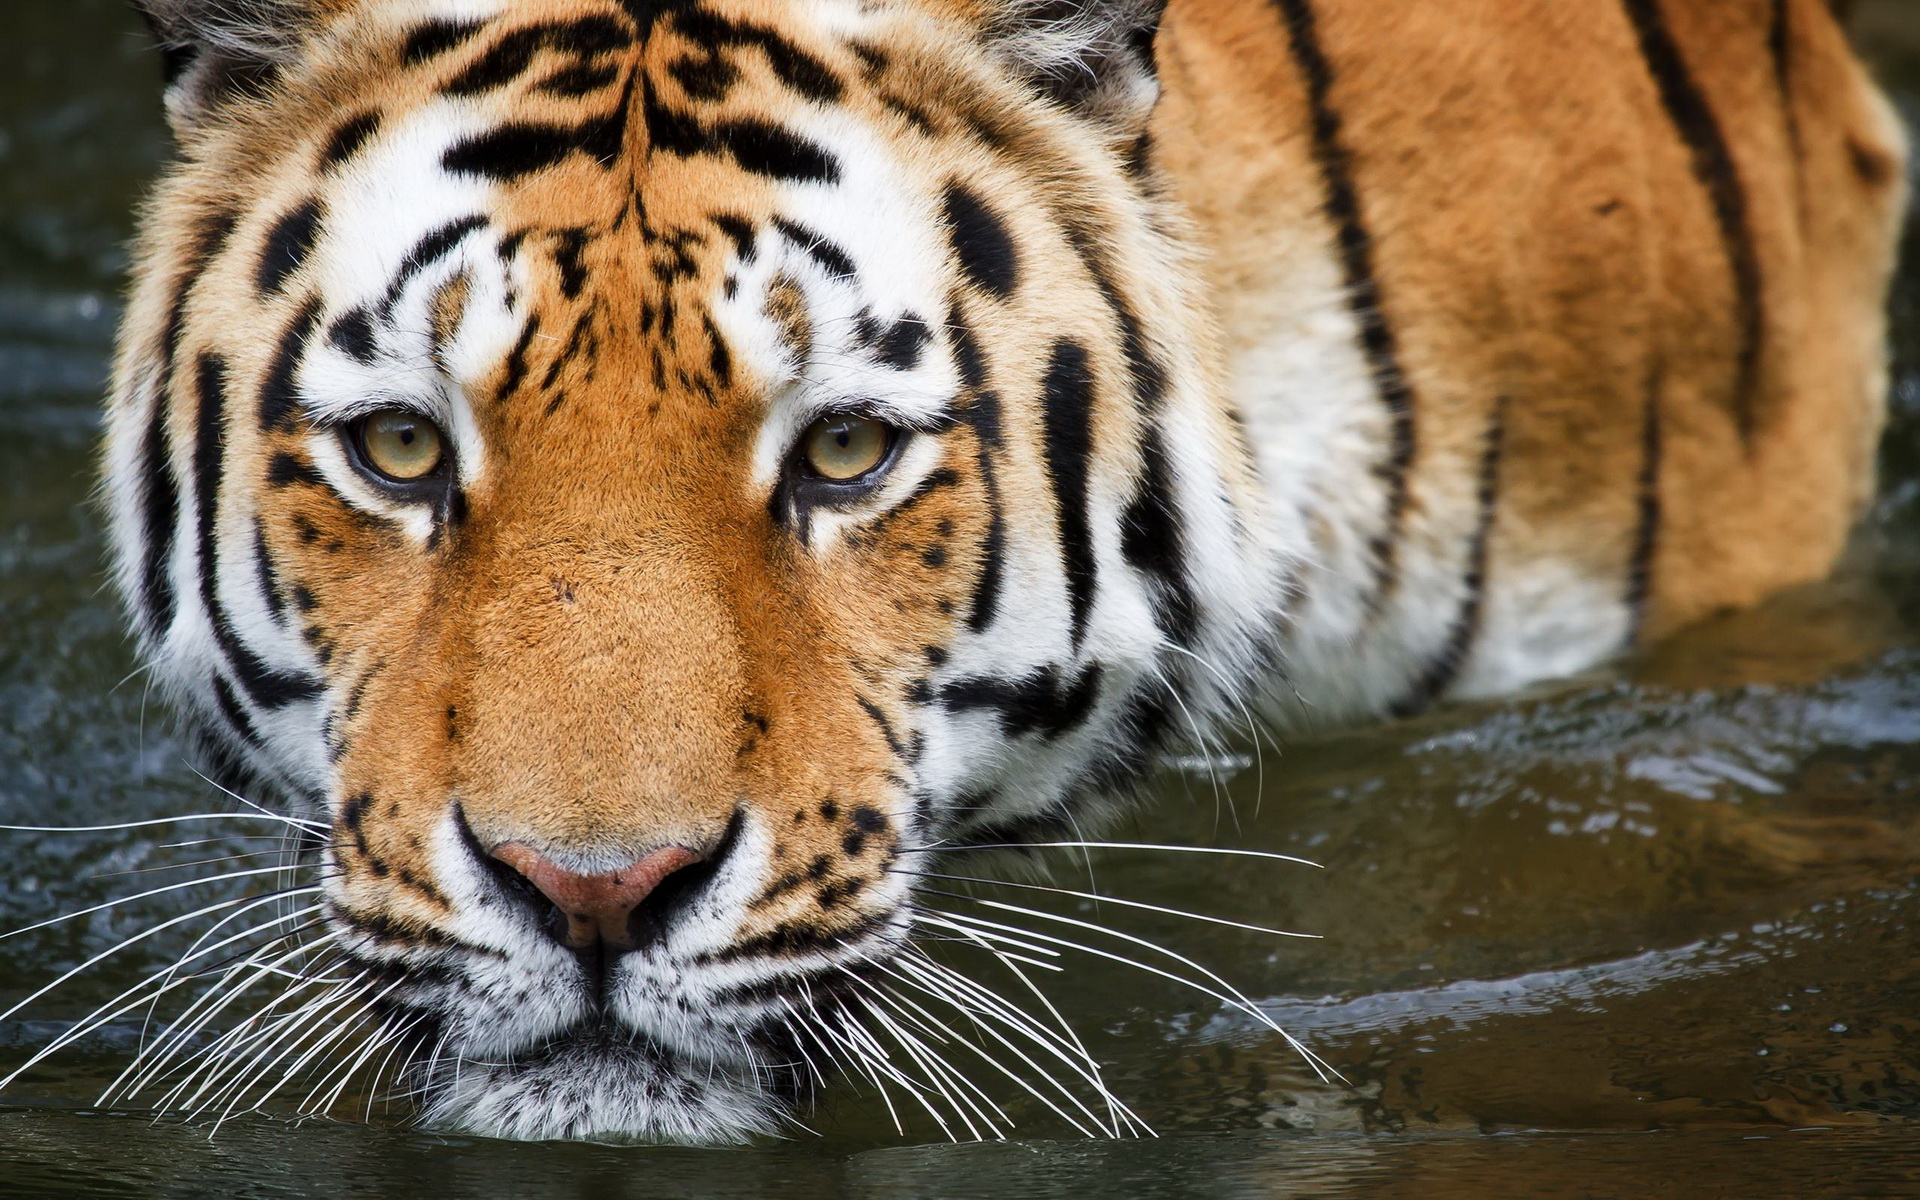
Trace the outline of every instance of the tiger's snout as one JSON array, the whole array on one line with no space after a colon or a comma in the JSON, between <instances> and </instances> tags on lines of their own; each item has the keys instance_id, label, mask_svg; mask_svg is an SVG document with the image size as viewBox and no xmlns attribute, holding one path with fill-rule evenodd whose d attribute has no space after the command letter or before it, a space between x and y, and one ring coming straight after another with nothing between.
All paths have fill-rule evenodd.
<instances>
[{"instance_id":1,"label":"tiger's snout","mask_svg":"<svg viewBox=\"0 0 1920 1200\"><path fill-rule=\"evenodd\" d=\"M601 947L617 954L657 944L690 898L712 879L736 843L740 823L737 817L726 833L702 848L668 843L617 869L594 871L573 869L565 863L581 861L578 855L552 855L519 840L501 843L484 852L513 892L532 907L549 933L566 948L583 951Z\"/></svg>"}]
</instances>

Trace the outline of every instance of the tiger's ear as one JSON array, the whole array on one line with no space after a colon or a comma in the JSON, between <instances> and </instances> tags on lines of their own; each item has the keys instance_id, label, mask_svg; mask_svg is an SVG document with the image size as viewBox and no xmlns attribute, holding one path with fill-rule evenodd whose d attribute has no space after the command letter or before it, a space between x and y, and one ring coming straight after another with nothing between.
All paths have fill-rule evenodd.
<instances>
[{"instance_id":1,"label":"tiger's ear","mask_svg":"<svg viewBox=\"0 0 1920 1200\"><path fill-rule=\"evenodd\" d=\"M152 31L163 58L166 117L176 136L188 135L221 110L234 97L264 84L295 56L303 29L312 16L313 0L134 0L134 5Z\"/></svg>"},{"instance_id":2,"label":"tiger's ear","mask_svg":"<svg viewBox=\"0 0 1920 1200\"><path fill-rule=\"evenodd\" d=\"M1143 132L1159 93L1153 48L1167 0L996 0L988 34L994 48L1042 92L1113 131L1116 136L1130 139Z\"/></svg>"}]
</instances>

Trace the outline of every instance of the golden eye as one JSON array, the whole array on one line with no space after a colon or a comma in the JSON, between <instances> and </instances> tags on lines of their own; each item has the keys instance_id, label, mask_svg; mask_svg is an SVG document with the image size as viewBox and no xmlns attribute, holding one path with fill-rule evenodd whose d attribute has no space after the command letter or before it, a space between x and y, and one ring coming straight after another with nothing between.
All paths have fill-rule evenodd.
<instances>
[{"instance_id":1,"label":"golden eye","mask_svg":"<svg viewBox=\"0 0 1920 1200\"><path fill-rule=\"evenodd\" d=\"M402 483L418 481L433 473L442 463L444 456L443 436L433 423L415 414L401 410L383 410L364 418L359 425L359 439L366 461L383 477Z\"/></svg>"},{"instance_id":2,"label":"golden eye","mask_svg":"<svg viewBox=\"0 0 1920 1200\"><path fill-rule=\"evenodd\" d=\"M854 415L835 415L816 421L803 435L802 446L807 466L817 476L833 482L849 482L872 471L885 459L892 440L892 430L879 422Z\"/></svg>"}]
</instances>

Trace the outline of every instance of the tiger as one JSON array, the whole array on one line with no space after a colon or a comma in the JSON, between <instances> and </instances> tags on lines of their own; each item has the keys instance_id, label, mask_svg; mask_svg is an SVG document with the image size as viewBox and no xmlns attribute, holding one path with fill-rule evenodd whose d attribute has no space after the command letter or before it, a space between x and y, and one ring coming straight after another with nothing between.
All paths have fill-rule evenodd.
<instances>
[{"instance_id":1,"label":"tiger","mask_svg":"<svg viewBox=\"0 0 1920 1200\"><path fill-rule=\"evenodd\" d=\"M837 1080L951 1098L958 1073L921 1054L939 989L1029 1065L1066 1047L922 952L931 939L1035 956L1043 935L935 914L921 902L949 853L1083 840L1127 810L1165 759L1255 720L1306 731L1504 694L1591 668L1703 617L1829 573L1870 495L1887 383L1885 305L1908 175L1902 131L1825 0L159 0L138 0L164 53L175 156L142 213L105 428L103 484L115 578L142 650L223 787L306 828L336 1005L299 1010L322 1059L372 1021L423 1121L488 1136L725 1143L790 1129Z\"/></svg>"}]
</instances>

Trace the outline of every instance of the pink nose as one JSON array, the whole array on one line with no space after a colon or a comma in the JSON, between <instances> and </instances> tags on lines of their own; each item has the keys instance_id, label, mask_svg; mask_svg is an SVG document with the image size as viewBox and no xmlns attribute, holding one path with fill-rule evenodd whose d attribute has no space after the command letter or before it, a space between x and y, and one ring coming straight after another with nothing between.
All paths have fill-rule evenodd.
<instances>
[{"instance_id":1,"label":"pink nose","mask_svg":"<svg viewBox=\"0 0 1920 1200\"><path fill-rule=\"evenodd\" d=\"M509 842L495 847L490 854L531 882L567 918L567 944L576 949L587 949L600 940L615 948L630 949L635 944L630 932L630 914L671 874L702 860L703 855L680 846L666 846L621 869L587 876L564 869L525 843Z\"/></svg>"}]
</instances>

